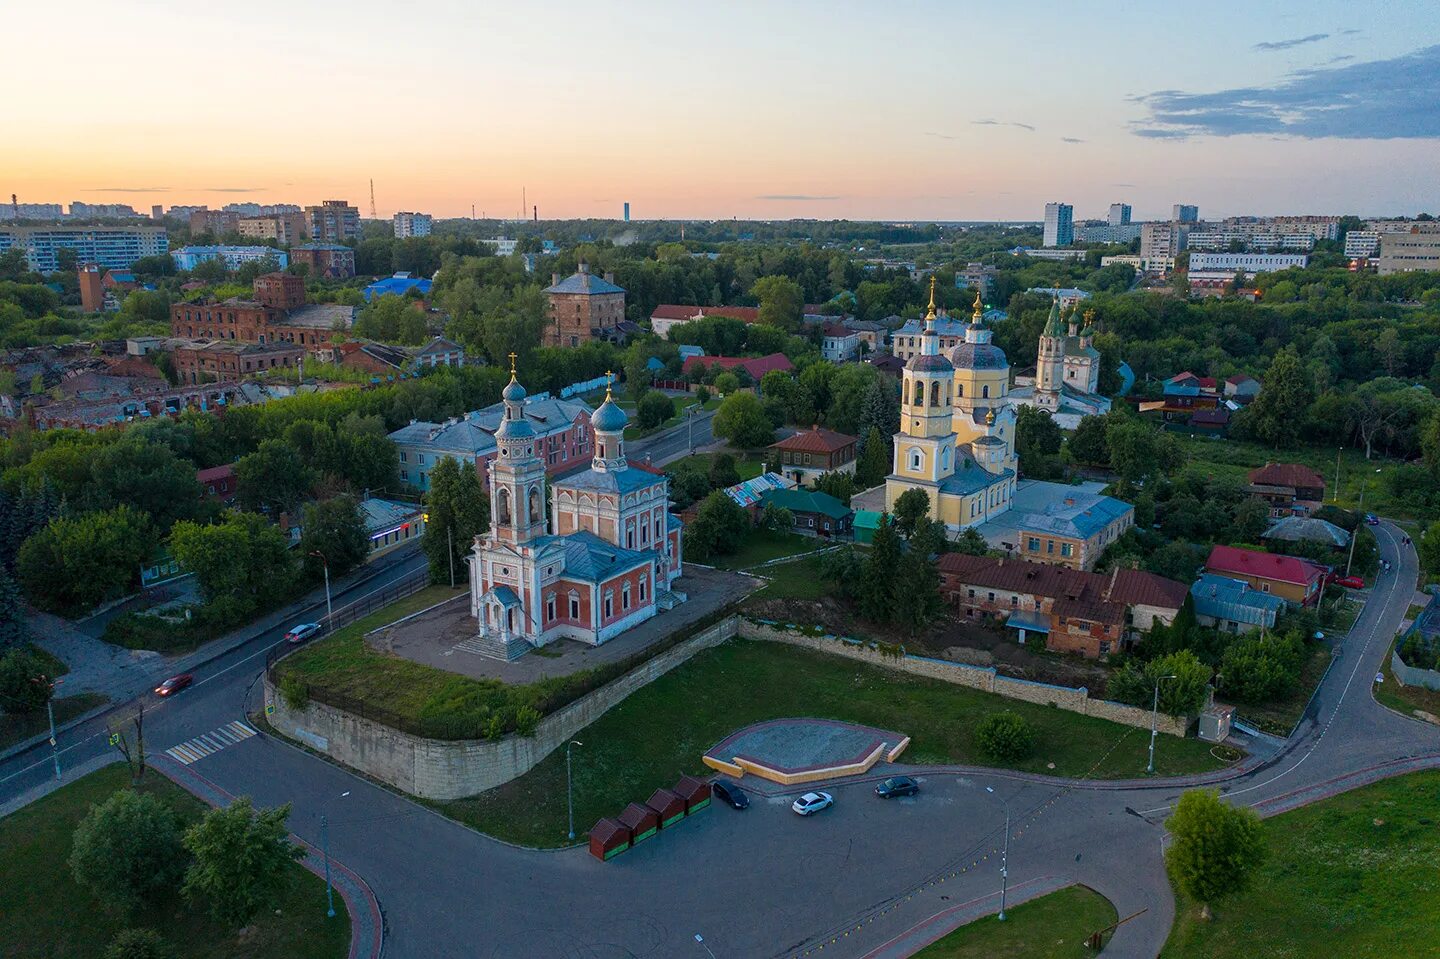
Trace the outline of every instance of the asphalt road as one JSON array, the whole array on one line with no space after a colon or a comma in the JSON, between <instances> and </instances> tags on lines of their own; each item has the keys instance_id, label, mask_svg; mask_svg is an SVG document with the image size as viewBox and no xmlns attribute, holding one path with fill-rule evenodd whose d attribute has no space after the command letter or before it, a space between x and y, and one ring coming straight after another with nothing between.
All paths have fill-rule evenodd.
<instances>
[{"instance_id":1,"label":"asphalt road","mask_svg":"<svg viewBox=\"0 0 1440 959\"><path fill-rule=\"evenodd\" d=\"M643 440L634 441L627 444L628 455L632 458L642 458L649 454L652 463L659 466L686 455L693 450L713 441L712 423L715 411L696 413L692 424L682 423L664 432Z\"/></svg>"},{"instance_id":2,"label":"asphalt road","mask_svg":"<svg viewBox=\"0 0 1440 959\"><path fill-rule=\"evenodd\" d=\"M1162 822L1186 781L1080 782L965 768L909 767L923 784L919 798L886 802L873 797L869 781L836 784L836 807L804 820L787 809L795 791L758 800L743 814L717 806L605 864L580 849L545 852L515 848L465 829L412 802L278 740L260 735L215 752L190 767L230 793L253 795L260 804L293 803L292 831L318 843L320 815L328 816L330 854L363 876L376 894L385 919L387 957L705 957L697 933L718 958L812 955L852 957L906 955L911 945L886 945L958 904L997 894L1005 805L1012 814L1008 882L1019 891L1042 882L1083 882L1110 898L1121 915L1141 914L1121 927L1104 955L1150 959L1160 951L1173 919L1174 905L1161 863ZM1398 530L1386 524L1377 531L1383 556L1397 566L1381 578L1294 738L1261 768L1202 776L1232 799L1270 814L1399 770L1440 765L1440 729L1387 712L1373 701L1368 688L1410 602L1417 571L1414 550L1400 548ZM254 692L265 641L206 671L197 687L146 716L153 752L217 727L257 707ZM46 772L0 764L0 800ZM79 753L93 748L93 733L69 747Z\"/></svg>"}]
</instances>

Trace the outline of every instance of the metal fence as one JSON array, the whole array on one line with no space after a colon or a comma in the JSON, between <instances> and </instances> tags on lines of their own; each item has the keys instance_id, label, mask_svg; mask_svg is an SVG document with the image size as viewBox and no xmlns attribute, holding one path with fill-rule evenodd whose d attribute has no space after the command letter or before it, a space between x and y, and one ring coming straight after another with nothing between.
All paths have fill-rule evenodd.
<instances>
[{"instance_id":1,"label":"metal fence","mask_svg":"<svg viewBox=\"0 0 1440 959\"><path fill-rule=\"evenodd\" d=\"M321 619L322 629L300 644L281 642L274 645L267 652L265 663L267 674L277 660L300 646L318 639L335 630L350 624L393 602L411 595L430 585L428 567L417 570L334 611L333 616Z\"/></svg>"}]
</instances>

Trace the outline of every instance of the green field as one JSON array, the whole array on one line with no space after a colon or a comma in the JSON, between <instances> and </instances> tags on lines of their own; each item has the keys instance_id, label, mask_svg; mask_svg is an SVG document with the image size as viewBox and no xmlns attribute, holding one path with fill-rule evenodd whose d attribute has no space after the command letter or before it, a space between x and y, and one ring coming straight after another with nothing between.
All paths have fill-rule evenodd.
<instances>
[{"instance_id":1,"label":"green field","mask_svg":"<svg viewBox=\"0 0 1440 959\"><path fill-rule=\"evenodd\" d=\"M768 578L771 582L750 596L749 602L772 599L818 600L830 595L833 585L825 580L820 569L821 557L805 557L791 562L769 566L757 571L758 575Z\"/></svg>"},{"instance_id":2,"label":"green field","mask_svg":"<svg viewBox=\"0 0 1440 959\"><path fill-rule=\"evenodd\" d=\"M1119 916L1108 900L1087 887L1075 885L1006 910L1006 921L1001 922L994 916L984 917L959 928L914 955L914 959L1063 959L1095 956L1084 944L1089 935L1114 923Z\"/></svg>"},{"instance_id":3,"label":"green field","mask_svg":"<svg viewBox=\"0 0 1440 959\"><path fill-rule=\"evenodd\" d=\"M1226 959L1336 957L1347 959L1420 959L1437 955L1435 932L1440 919L1435 863L1440 857L1440 803L1440 772L1426 771L1397 778L1334 797L1264 822L1270 856L1248 894L1212 904L1213 921L1200 921L1197 906L1177 894L1177 920L1160 959Z\"/></svg>"},{"instance_id":4,"label":"green field","mask_svg":"<svg viewBox=\"0 0 1440 959\"><path fill-rule=\"evenodd\" d=\"M804 554L831 545L829 541L787 532L779 532L763 528L755 528L745 534L743 541L735 552L712 558L712 564L721 569L749 569L763 563L788 556Z\"/></svg>"},{"instance_id":5,"label":"green field","mask_svg":"<svg viewBox=\"0 0 1440 959\"><path fill-rule=\"evenodd\" d=\"M350 921L342 899L335 897L336 918L326 919L324 881L296 863L289 888L275 905L279 913L265 912L242 931L221 926L190 906L178 893L130 917L112 912L87 888L76 883L67 864L72 831L91 806L129 785L128 766L114 765L92 773L0 821L0 950L7 959L89 959L100 956L112 937L123 928L146 927L159 931L175 954L198 959L339 959L349 953ZM140 788L166 802L188 822L199 818L206 806L158 774L150 772Z\"/></svg>"},{"instance_id":6,"label":"green field","mask_svg":"<svg viewBox=\"0 0 1440 959\"><path fill-rule=\"evenodd\" d=\"M1030 721L1038 733L1034 754L1012 767L1067 777L1121 778L1144 775L1147 737L1145 731L1040 705L1007 699L939 681L905 675L830 655L771 642L735 640L706 651L630 696L574 737L585 744L574 752L576 830L581 835L600 817L617 814L629 801L644 801L656 787L671 786L682 773L706 774L702 753L733 731L755 722L784 717L815 717L850 721L903 732L913 739L903 758L910 763L967 763L993 765L976 746L973 729L982 718L998 710L1012 710ZM478 796L436 805L450 816L505 840L540 847L566 844L566 789L564 751L558 749L523 777ZM1161 737L1156 758L1158 774L1170 776L1212 769L1220 765L1199 740Z\"/></svg>"},{"instance_id":7,"label":"green field","mask_svg":"<svg viewBox=\"0 0 1440 959\"><path fill-rule=\"evenodd\" d=\"M741 481L751 479L760 475L764 467L763 450L753 455L744 452L732 453ZM668 472L688 468L693 468L708 474L712 462L716 454L710 453L697 453L683 457L668 464L664 467Z\"/></svg>"}]
</instances>

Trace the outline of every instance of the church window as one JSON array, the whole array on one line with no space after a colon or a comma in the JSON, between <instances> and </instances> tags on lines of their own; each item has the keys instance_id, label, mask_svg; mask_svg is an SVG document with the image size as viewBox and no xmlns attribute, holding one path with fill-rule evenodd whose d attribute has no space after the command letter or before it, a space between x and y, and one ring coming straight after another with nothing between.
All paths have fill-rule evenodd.
<instances>
[{"instance_id":1,"label":"church window","mask_svg":"<svg viewBox=\"0 0 1440 959\"><path fill-rule=\"evenodd\" d=\"M940 384L938 380L931 383L931 406L936 407L940 407Z\"/></svg>"},{"instance_id":2,"label":"church window","mask_svg":"<svg viewBox=\"0 0 1440 959\"><path fill-rule=\"evenodd\" d=\"M943 451L942 458L942 468L947 469L951 468L951 451L948 447Z\"/></svg>"},{"instance_id":3,"label":"church window","mask_svg":"<svg viewBox=\"0 0 1440 959\"><path fill-rule=\"evenodd\" d=\"M608 620L613 614L613 595L612 591L606 591L604 597L604 615Z\"/></svg>"},{"instance_id":4,"label":"church window","mask_svg":"<svg viewBox=\"0 0 1440 959\"><path fill-rule=\"evenodd\" d=\"M646 601L647 597L647 589L648 577L642 576L639 582L639 599L642 603Z\"/></svg>"},{"instance_id":5,"label":"church window","mask_svg":"<svg viewBox=\"0 0 1440 959\"><path fill-rule=\"evenodd\" d=\"M643 520L639 523L640 543L643 546L648 544L649 527Z\"/></svg>"},{"instance_id":6,"label":"church window","mask_svg":"<svg viewBox=\"0 0 1440 959\"><path fill-rule=\"evenodd\" d=\"M631 603L631 595L630 582L625 582L622 587L622 610L629 610Z\"/></svg>"},{"instance_id":7,"label":"church window","mask_svg":"<svg viewBox=\"0 0 1440 959\"><path fill-rule=\"evenodd\" d=\"M626 530L626 548L634 548L635 542L635 531L633 523L627 523Z\"/></svg>"},{"instance_id":8,"label":"church window","mask_svg":"<svg viewBox=\"0 0 1440 959\"><path fill-rule=\"evenodd\" d=\"M537 524L541 522L543 518L543 510L539 491L538 487L532 487L530 491L529 502L530 523Z\"/></svg>"},{"instance_id":9,"label":"church window","mask_svg":"<svg viewBox=\"0 0 1440 959\"><path fill-rule=\"evenodd\" d=\"M503 487L499 490L498 501L498 522L503 525L511 523L511 499L509 490Z\"/></svg>"},{"instance_id":10,"label":"church window","mask_svg":"<svg viewBox=\"0 0 1440 959\"><path fill-rule=\"evenodd\" d=\"M982 388L982 398L989 398L990 394L990 389L989 385L984 385Z\"/></svg>"},{"instance_id":11,"label":"church window","mask_svg":"<svg viewBox=\"0 0 1440 959\"><path fill-rule=\"evenodd\" d=\"M964 383L956 383L956 394L957 398L964 398Z\"/></svg>"},{"instance_id":12,"label":"church window","mask_svg":"<svg viewBox=\"0 0 1440 959\"><path fill-rule=\"evenodd\" d=\"M1061 544L1061 555L1068 558L1072 555L1073 549L1072 544L1066 543Z\"/></svg>"},{"instance_id":13,"label":"church window","mask_svg":"<svg viewBox=\"0 0 1440 959\"><path fill-rule=\"evenodd\" d=\"M553 593L547 599L546 606L546 610L545 614L547 623L553 621L556 617L556 600Z\"/></svg>"},{"instance_id":14,"label":"church window","mask_svg":"<svg viewBox=\"0 0 1440 959\"><path fill-rule=\"evenodd\" d=\"M579 620L579 602L578 595L573 591L568 594L569 618L575 620Z\"/></svg>"},{"instance_id":15,"label":"church window","mask_svg":"<svg viewBox=\"0 0 1440 959\"><path fill-rule=\"evenodd\" d=\"M508 610L508 629L513 633L516 629L517 624L516 619L516 610L512 608Z\"/></svg>"},{"instance_id":16,"label":"church window","mask_svg":"<svg viewBox=\"0 0 1440 959\"><path fill-rule=\"evenodd\" d=\"M597 442L598 457L602 459L606 457L606 444L603 442Z\"/></svg>"},{"instance_id":17,"label":"church window","mask_svg":"<svg viewBox=\"0 0 1440 959\"><path fill-rule=\"evenodd\" d=\"M921 381L916 381L913 401L914 405L924 406L924 383Z\"/></svg>"},{"instance_id":18,"label":"church window","mask_svg":"<svg viewBox=\"0 0 1440 959\"><path fill-rule=\"evenodd\" d=\"M910 470L917 470L923 469L924 463L924 454L919 448L913 448L910 452Z\"/></svg>"},{"instance_id":19,"label":"church window","mask_svg":"<svg viewBox=\"0 0 1440 959\"><path fill-rule=\"evenodd\" d=\"M657 540L659 540L661 536L661 521L657 514L657 516L654 521L654 535Z\"/></svg>"}]
</instances>

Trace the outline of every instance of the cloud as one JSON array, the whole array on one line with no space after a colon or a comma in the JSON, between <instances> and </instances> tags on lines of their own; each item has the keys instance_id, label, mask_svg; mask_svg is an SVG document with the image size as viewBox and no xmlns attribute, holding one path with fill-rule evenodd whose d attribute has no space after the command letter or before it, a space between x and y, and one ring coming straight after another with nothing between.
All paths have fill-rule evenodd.
<instances>
[{"instance_id":1,"label":"cloud","mask_svg":"<svg viewBox=\"0 0 1440 959\"><path fill-rule=\"evenodd\" d=\"M1313 139L1440 139L1440 44L1390 59L1300 70L1269 86L1241 87L1207 93L1163 90L1138 98L1150 115L1131 124L1134 135L1157 139L1181 139L1193 136L1267 135Z\"/></svg>"},{"instance_id":2,"label":"cloud","mask_svg":"<svg viewBox=\"0 0 1440 959\"><path fill-rule=\"evenodd\" d=\"M1320 33L1298 38L1277 41L1261 42L1254 45L1253 50L1268 52L1285 50L1302 45L1321 41L1329 38L1330 34Z\"/></svg>"},{"instance_id":3,"label":"cloud","mask_svg":"<svg viewBox=\"0 0 1440 959\"><path fill-rule=\"evenodd\" d=\"M839 195L816 195L794 194L770 194L766 195L760 195L755 198L763 200L786 201L823 201L840 199Z\"/></svg>"},{"instance_id":4,"label":"cloud","mask_svg":"<svg viewBox=\"0 0 1440 959\"><path fill-rule=\"evenodd\" d=\"M1327 65L1350 61L1356 58L1352 55L1342 55L1333 57L1326 61Z\"/></svg>"},{"instance_id":5,"label":"cloud","mask_svg":"<svg viewBox=\"0 0 1440 959\"><path fill-rule=\"evenodd\" d=\"M1083 139L1074 137L1063 137L1059 138L1065 143L1078 144L1087 142Z\"/></svg>"},{"instance_id":6,"label":"cloud","mask_svg":"<svg viewBox=\"0 0 1440 959\"><path fill-rule=\"evenodd\" d=\"M1126 188L1137 188L1137 184L1131 183L1114 183L1110 185L1115 187Z\"/></svg>"},{"instance_id":7,"label":"cloud","mask_svg":"<svg viewBox=\"0 0 1440 959\"><path fill-rule=\"evenodd\" d=\"M261 187L208 187L203 189L204 192L229 193L247 193L262 192L267 188Z\"/></svg>"},{"instance_id":8,"label":"cloud","mask_svg":"<svg viewBox=\"0 0 1440 959\"><path fill-rule=\"evenodd\" d=\"M80 192L125 193L149 193L168 192L173 188L166 186L132 187L116 186L111 187L93 188L83 188Z\"/></svg>"},{"instance_id":9,"label":"cloud","mask_svg":"<svg viewBox=\"0 0 1440 959\"><path fill-rule=\"evenodd\" d=\"M1036 131L1036 127L1030 124L1013 121L1002 121L991 118L970 121L974 125L1007 126L1020 128L1032 132Z\"/></svg>"},{"instance_id":10,"label":"cloud","mask_svg":"<svg viewBox=\"0 0 1440 959\"><path fill-rule=\"evenodd\" d=\"M926 136L938 138L946 140L954 140L958 138L956 136L935 132L925 132L924 135Z\"/></svg>"},{"instance_id":11,"label":"cloud","mask_svg":"<svg viewBox=\"0 0 1440 959\"><path fill-rule=\"evenodd\" d=\"M1347 29L1339 30L1340 35L1347 36L1354 35L1358 35L1363 32L1357 28L1351 28Z\"/></svg>"}]
</instances>

